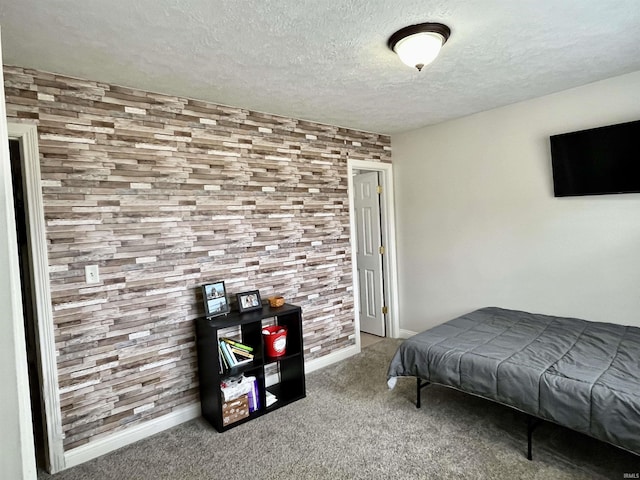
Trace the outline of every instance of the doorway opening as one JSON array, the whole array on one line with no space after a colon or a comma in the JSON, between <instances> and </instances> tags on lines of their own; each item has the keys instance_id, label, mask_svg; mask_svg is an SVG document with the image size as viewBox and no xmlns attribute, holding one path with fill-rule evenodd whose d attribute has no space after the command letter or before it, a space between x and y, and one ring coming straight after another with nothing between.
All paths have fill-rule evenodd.
<instances>
[{"instance_id":1,"label":"doorway opening","mask_svg":"<svg viewBox=\"0 0 640 480\"><path fill-rule=\"evenodd\" d=\"M41 469L46 469L45 437L43 417L43 400L40 387L42 378L38 350L37 321L35 307L35 295L34 284L32 275L33 265L30 253L31 248L29 236L26 195L24 183L23 160L21 142L16 139L9 139L9 147L12 177L14 207L21 285L22 304L24 317L25 343L26 347L34 442L37 466Z\"/></svg>"},{"instance_id":2,"label":"doorway opening","mask_svg":"<svg viewBox=\"0 0 640 480\"><path fill-rule=\"evenodd\" d=\"M56 473L64 469L65 463L63 447L63 440L54 333L53 311L51 301L48 260L37 129L36 125L16 124L7 122L8 131L16 229L25 333L24 346L27 358L32 414L32 425L25 424L24 429L33 428L33 433L37 467L51 473Z\"/></svg>"},{"instance_id":3,"label":"doorway opening","mask_svg":"<svg viewBox=\"0 0 640 480\"><path fill-rule=\"evenodd\" d=\"M397 294L397 283L392 165L378 162L348 160L349 198L352 234L351 236L355 310L356 342L358 349L376 342L385 337L397 338L399 333Z\"/></svg>"}]
</instances>

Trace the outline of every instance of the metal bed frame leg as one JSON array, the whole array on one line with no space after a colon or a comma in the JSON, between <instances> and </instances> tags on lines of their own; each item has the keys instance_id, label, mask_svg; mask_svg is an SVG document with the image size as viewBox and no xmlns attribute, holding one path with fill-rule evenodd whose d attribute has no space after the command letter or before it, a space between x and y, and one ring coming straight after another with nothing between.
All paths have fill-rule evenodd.
<instances>
[{"instance_id":1,"label":"metal bed frame leg","mask_svg":"<svg viewBox=\"0 0 640 480\"><path fill-rule=\"evenodd\" d=\"M431 383L426 381L425 381L424 385L422 382L422 378L416 377L417 382L416 393L416 408L420 408L421 406L421 389L429 385Z\"/></svg>"},{"instance_id":2,"label":"metal bed frame leg","mask_svg":"<svg viewBox=\"0 0 640 480\"><path fill-rule=\"evenodd\" d=\"M528 442L527 459L532 462L532 436L533 432L542 422L542 420L532 416L527 415L527 432Z\"/></svg>"},{"instance_id":3,"label":"metal bed frame leg","mask_svg":"<svg viewBox=\"0 0 640 480\"><path fill-rule=\"evenodd\" d=\"M543 420L533 416L527 414L527 437L528 441L527 450L527 459L532 462L532 438L534 430L541 424L543 423ZM416 377L416 408L421 408L421 389L431 384L427 381L422 382L422 378Z\"/></svg>"}]
</instances>

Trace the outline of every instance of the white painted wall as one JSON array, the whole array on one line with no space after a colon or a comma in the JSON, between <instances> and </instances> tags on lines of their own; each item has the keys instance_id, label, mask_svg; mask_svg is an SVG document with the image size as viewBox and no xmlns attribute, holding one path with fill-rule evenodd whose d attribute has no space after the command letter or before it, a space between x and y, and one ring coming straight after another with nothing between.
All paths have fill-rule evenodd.
<instances>
[{"instance_id":1,"label":"white painted wall","mask_svg":"<svg viewBox=\"0 0 640 480\"><path fill-rule=\"evenodd\" d=\"M640 71L630 74L430 127L392 136L398 230L400 313L401 330L417 332L479 307L492 306L640 326L640 194L558 198L553 196L549 135L640 119Z\"/></svg>"},{"instance_id":2,"label":"white painted wall","mask_svg":"<svg viewBox=\"0 0 640 480\"><path fill-rule=\"evenodd\" d=\"M36 479L35 457L32 432L24 330L23 325L15 223L13 210L12 189L4 95L4 89L0 88L0 307L2 311L0 318L0 433L0 477L8 479ZM0 85L4 85L2 70L0 67ZM2 65L1 46L0 47L0 66Z\"/></svg>"}]
</instances>

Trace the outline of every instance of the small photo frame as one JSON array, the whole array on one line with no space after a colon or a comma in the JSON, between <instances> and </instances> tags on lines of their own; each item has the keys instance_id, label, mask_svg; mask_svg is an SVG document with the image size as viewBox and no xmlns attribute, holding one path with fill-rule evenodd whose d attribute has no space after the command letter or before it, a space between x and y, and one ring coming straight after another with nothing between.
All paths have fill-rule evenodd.
<instances>
[{"instance_id":1,"label":"small photo frame","mask_svg":"<svg viewBox=\"0 0 640 480\"><path fill-rule=\"evenodd\" d=\"M229 303L226 294L225 284L223 280L215 283L206 284L202 285L203 296L205 309L205 315L207 318L222 315L229 313L230 309Z\"/></svg>"},{"instance_id":2,"label":"small photo frame","mask_svg":"<svg viewBox=\"0 0 640 480\"><path fill-rule=\"evenodd\" d=\"M261 298L258 290L254 290L237 294L237 299L239 311L241 313L254 310L261 309L262 307Z\"/></svg>"}]
</instances>

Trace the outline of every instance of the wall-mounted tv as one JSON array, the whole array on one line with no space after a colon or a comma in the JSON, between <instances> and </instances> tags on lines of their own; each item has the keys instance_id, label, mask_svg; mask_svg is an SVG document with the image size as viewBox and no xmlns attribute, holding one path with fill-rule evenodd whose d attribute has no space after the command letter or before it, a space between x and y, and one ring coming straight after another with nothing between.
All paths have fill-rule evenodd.
<instances>
[{"instance_id":1,"label":"wall-mounted tv","mask_svg":"<svg viewBox=\"0 0 640 480\"><path fill-rule=\"evenodd\" d=\"M550 136L554 191L556 197L640 192L640 121L625 123Z\"/></svg>"}]
</instances>

